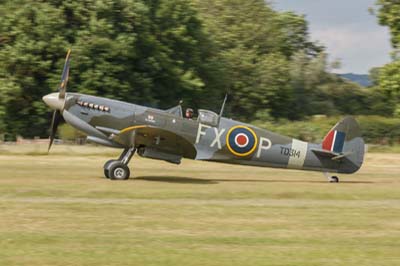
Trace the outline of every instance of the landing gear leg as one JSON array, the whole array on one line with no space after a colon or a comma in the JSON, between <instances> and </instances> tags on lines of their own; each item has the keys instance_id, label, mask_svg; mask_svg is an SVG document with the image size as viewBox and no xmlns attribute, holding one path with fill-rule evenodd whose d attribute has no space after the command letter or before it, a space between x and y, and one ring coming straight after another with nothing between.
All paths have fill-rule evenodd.
<instances>
[{"instance_id":1,"label":"landing gear leg","mask_svg":"<svg viewBox=\"0 0 400 266\"><path fill-rule=\"evenodd\" d=\"M327 177L328 181L331 183L339 183L339 178L336 176L331 176L326 172L324 172L324 176Z\"/></svg>"},{"instance_id":2,"label":"landing gear leg","mask_svg":"<svg viewBox=\"0 0 400 266\"><path fill-rule=\"evenodd\" d=\"M105 163L104 167L104 171L105 177L114 180L125 180L129 179L130 173L130 171L127 165L130 161L136 150L136 149L132 147L133 148L126 148L120 156L118 160L110 160Z\"/></svg>"}]
</instances>

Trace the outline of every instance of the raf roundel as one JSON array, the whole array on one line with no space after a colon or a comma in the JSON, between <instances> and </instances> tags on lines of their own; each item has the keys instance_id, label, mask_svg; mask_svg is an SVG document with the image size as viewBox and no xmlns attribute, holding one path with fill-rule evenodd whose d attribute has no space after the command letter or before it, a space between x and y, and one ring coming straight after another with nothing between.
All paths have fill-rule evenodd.
<instances>
[{"instance_id":1,"label":"raf roundel","mask_svg":"<svg viewBox=\"0 0 400 266\"><path fill-rule=\"evenodd\" d=\"M255 133L251 128L244 126L235 126L230 129L226 137L226 141L227 147L231 153L235 154L234 155L242 157L247 156L253 153L257 146L257 137Z\"/></svg>"}]
</instances>

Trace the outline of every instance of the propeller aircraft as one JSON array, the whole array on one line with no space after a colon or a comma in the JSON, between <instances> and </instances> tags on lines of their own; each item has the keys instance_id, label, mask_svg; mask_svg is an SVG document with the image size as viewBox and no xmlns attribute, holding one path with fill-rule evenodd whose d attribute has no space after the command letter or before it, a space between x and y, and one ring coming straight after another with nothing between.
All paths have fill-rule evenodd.
<instances>
[{"instance_id":1,"label":"propeller aircraft","mask_svg":"<svg viewBox=\"0 0 400 266\"><path fill-rule=\"evenodd\" d=\"M277 134L270 131L223 117L226 96L219 114L212 111L199 109L197 119L193 119L193 110L189 109L184 117L180 104L167 110L162 110L105 98L77 93L66 92L70 68L70 60L71 50L67 54L58 92L49 94L43 97L43 101L54 110L51 127L49 151L53 143L59 123L62 118L69 124L87 135L87 140L94 143L123 150L119 158L107 161L104 166L104 176L113 180L127 180L130 176L128 165L133 155L137 152L140 156L180 164L182 158L252 166L282 168L324 172L330 182L339 182L339 178L335 176L330 176L326 173L340 173L351 174L359 170L363 162L364 154L364 143L358 123L351 117L346 117L335 125L327 134L321 143L310 143Z\"/></svg>"}]
</instances>

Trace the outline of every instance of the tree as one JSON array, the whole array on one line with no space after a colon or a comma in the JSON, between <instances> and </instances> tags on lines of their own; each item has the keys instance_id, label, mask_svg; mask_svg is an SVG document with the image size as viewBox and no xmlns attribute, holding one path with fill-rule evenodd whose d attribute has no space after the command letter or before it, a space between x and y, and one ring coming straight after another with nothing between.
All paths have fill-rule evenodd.
<instances>
[{"instance_id":1,"label":"tree","mask_svg":"<svg viewBox=\"0 0 400 266\"><path fill-rule=\"evenodd\" d=\"M379 8L378 13L379 23L384 26L388 26L390 30L391 34L391 39L392 45L395 50L394 54L394 62L388 64L383 67L379 71L379 77L377 78L378 82L379 89L386 97L386 102L390 104L395 106L391 113L396 109L396 115L400 107L400 60L397 56L396 52L400 49L400 1L382 0L378 0L377 4Z\"/></svg>"},{"instance_id":2,"label":"tree","mask_svg":"<svg viewBox=\"0 0 400 266\"><path fill-rule=\"evenodd\" d=\"M277 22L277 26L281 33L280 38L281 52L289 58L295 54L296 52L303 51L308 55L315 56L323 52L324 48L316 43L310 41L309 36L308 22L306 20L304 15L299 15L292 12L283 12L277 14L276 20Z\"/></svg>"},{"instance_id":3,"label":"tree","mask_svg":"<svg viewBox=\"0 0 400 266\"><path fill-rule=\"evenodd\" d=\"M2 39L0 45L0 87L2 98L1 102L3 107L2 119L7 132L14 134L23 134L27 136L41 135L48 127L48 110L41 100L41 96L56 88L55 83L49 82L57 60L56 54L64 54L65 48L69 46L66 38L62 36L63 26L62 11L47 3L38 3L30 1L6 1L5 5L0 5L0 11L3 15L0 24L0 35Z\"/></svg>"},{"instance_id":4,"label":"tree","mask_svg":"<svg viewBox=\"0 0 400 266\"><path fill-rule=\"evenodd\" d=\"M39 1L22 0L18 1L7 1L0 5L0 12L3 16L0 22L0 87L2 98L0 102L0 128L14 134L22 134L28 137L40 135L45 137L51 114L41 99L43 95L55 91L59 82L65 51L71 47L73 51L73 58L71 68L70 90L165 108L176 104L182 97L195 107L204 104L206 107L213 103L211 95L221 95L216 80L220 69L211 49L207 49L211 45L204 31L196 11L188 0L145 0L126 1L122 0L108 1L104 0L64 1L55 0Z\"/></svg>"},{"instance_id":5,"label":"tree","mask_svg":"<svg viewBox=\"0 0 400 266\"><path fill-rule=\"evenodd\" d=\"M65 0L20 1L3 0L0 6L0 131L29 137L46 135L51 113L42 101L42 96L55 91L58 85L65 52L69 47L73 50L69 91L77 91L166 109L182 99L193 108L205 108L217 110L226 91L230 94L226 112L228 116L249 122L255 119L300 119L313 114L333 114L347 112L364 112L360 105L367 102L383 111L383 107L372 103L373 97L356 86L331 74L324 49L310 40L306 18L291 12L278 12L272 9L270 4L263 0L86 0L79 1ZM382 86L378 99L387 91L397 96L395 71L398 65L385 68L379 82ZM391 24L392 20L382 19L383 23ZM351 101L340 100L340 97L348 97ZM386 5L391 1L379 1Z\"/></svg>"},{"instance_id":6,"label":"tree","mask_svg":"<svg viewBox=\"0 0 400 266\"><path fill-rule=\"evenodd\" d=\"M391 103L395 105L395 109L400 109L400 60L397 60L392 63L386 65L380 69L379 74L380 72L379 79L379 90L385 95L387 104L391 104Z\"/></svg>"},{"instance_id":7,"label":"tree","mask_svg":"<svg viewBox=\"0 0 400 266\"><path fill-rule=\"evenodd\" d=\"M289 66L293 55L300 50L308 52L307 61L316 56L322 49L309 40L307 23L303 17L290 12L281 13L274 11L264 0L196 0L197 7L205 25L206 30L217 47L220 60L223 64L225 76L220 78L225 80L226 87L230 93L232 100L230 104L231 110L230 114L237 118L247 121L261 117L291 117L294 102L292 97L293 89L290 85Z\"/></svg>"},{"instance_id":8,"label":"tree","mask_svg":"<svg viewBox=\"0 0 400 266\"><path fill-rule=\"evenodd\" d=\"M377 0L377 4L379 8L377 16L378 14L379 23L384 26L388 26L390 30L392 38L391 37L392 46L396 49L400 48L400 15L399 17L400 11L400 2L395 0Z\"/></svg>"}]
</instances>

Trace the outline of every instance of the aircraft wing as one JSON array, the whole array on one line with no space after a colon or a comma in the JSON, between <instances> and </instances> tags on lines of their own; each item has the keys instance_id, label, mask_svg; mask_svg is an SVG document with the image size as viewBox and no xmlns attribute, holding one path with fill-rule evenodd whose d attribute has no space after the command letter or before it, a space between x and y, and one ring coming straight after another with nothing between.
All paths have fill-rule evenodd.
<instances>
[{"instance_id":1,"label":"aircraft wing","mask_svg":"<svg viewBox=\"0 0 400 266\"><path fill-rule=\"evenodd\" d=\"M135 126L121 130L118 134L114 134L113 141L115 141L126 146L144 147L147 149L151 149L163 153L177 155L182 156L188 158L196 158L196 150L194 146L187 140L183 137L175 133L158 127L144 125L142 126Z\"/></svg>"}]
</instances>

